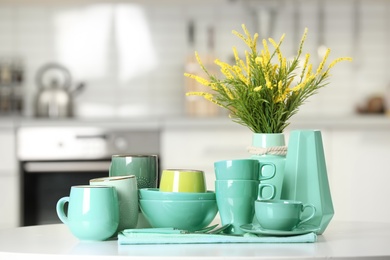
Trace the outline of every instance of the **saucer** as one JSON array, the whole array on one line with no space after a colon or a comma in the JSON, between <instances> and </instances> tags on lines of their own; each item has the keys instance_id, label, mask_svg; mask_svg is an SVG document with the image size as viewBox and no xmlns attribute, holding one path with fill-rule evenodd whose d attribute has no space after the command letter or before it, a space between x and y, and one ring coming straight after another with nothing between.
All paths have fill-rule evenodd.
<instances>
[{"instance_id":1,"label":"saucer","mask_svg":"<svg viewBox=\"0 0 390 260\"><path fill-rule=\"evenodd\" d=\"M241 230L250 233L261 235L283 236L301 235L309 233L318 231L319 229L320 228L314 226L308 225L303 225L296 228L290 231L276 230L265 229L260 226L257 224L245 224L240 226Z\"/></svg>"}]
</instances>

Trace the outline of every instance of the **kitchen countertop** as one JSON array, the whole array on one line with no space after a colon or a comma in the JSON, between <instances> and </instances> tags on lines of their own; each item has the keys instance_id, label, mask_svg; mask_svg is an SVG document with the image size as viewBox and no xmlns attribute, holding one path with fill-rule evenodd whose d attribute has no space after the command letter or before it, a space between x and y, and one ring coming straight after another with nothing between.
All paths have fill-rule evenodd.
<instances>
[{"instance_id":1,"label":"kitchen countertop","mask_svg":"<svg viewBox=\"0 0 390 260\"><path fill-rule=\"evenodd\" d=\"M79 118L57 119L22 117L0 117L0 128L24 127L53 126L98 126L128 129L179 129L183 128L190 129L218 128L238 130L247 130L247 128L231 121L228 117L179 117L145 117L139 118L135 117L101 118ZM390 129L390 117L383 115L352 115L350 116L341 116L337 117L325 116L296 116L292 118L291 123L288 127L288 129L361 129L373 130L382 129Z\"/></svg>"},{"instance_id":2,"label":"kitchen countertop","mask_svg":"<svg viewBox=\"0 0 390 260\"><path fill-rule=\"evenodd\" d=\"M367 259L381 257L388 260L390 256L390 248L388 244L390 240L390 224L359 222L334 222L330 223L323 235L319 235L317 243L277 244L266 243L262 244L221 244L171 245L118 245L116 240L98 242L80 241L73 236L64 224L33 226L10 229L0 230L0 258L9 260L16 259L48 259L52 260L61 259L133 259L215 259L320 259L354 259L360 257Z\"/></svg>"}]
</instances>

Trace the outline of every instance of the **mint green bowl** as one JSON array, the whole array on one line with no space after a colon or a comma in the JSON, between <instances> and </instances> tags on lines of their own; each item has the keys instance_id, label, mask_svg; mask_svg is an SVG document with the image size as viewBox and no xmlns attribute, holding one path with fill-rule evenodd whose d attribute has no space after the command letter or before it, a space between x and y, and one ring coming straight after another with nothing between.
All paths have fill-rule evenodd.
<instances>
[{"instance_id":1,"label":"mint green bowl","mask_svg":"<svg viewBox=\"0 0 390 260\"><path fill-rule=\"evenodd\" d=\"M180 192L167 192L161 191L157 188L141 188L143 189L139 189L139 198L145 200L214 200L216 199L215 192L213 191L208 191L204 193L200 193Z\"/></svg>"},{"instance_id":2,"label":"mint green bowl","mask_svg":"<svg viewBox=\"0 0 390 260\"><path fill-rule=\"evenodd\" d=\"M147 200L139 199L140 207L143 214L149 223L154 228L159 228L170 227L192 231L196 231L209 225L215 217L218 211L216 200Z\"/></svg>"}]
</instances>

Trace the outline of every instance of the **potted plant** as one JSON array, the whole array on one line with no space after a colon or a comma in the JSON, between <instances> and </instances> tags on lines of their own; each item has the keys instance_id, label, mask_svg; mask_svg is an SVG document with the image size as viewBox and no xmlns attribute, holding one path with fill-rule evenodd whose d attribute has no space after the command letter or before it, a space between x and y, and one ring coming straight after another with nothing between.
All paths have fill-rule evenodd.
<instances>
[{"instance_id":1,"label":"potted plant","mask_svg":"<svg viewBox=\"0 0 390 260\"><path fill-rule=\"evenodd\" d=\"M277 168L277 175L269 181L276 184L277 188L282 186L284 164L286 149L283 131L288 126L290 118L297 113L300 106L311 96L317 93L319 89L327 85L331 69L338 63L342 61L351 61L350 57L343 57L333 60L327 67L326 65L330 52L329 48L316 69L310 61L310 53L303 54L303 47L309 30L305 29L295 57L289 59L282 54L281 46L285 37L284 33L278 42L271 38L262 40L262 49L258 50L258 34L251 35L244 24L242 26L243 34L233 30L233 34L242 39L249 49L244 51L242 60L237 49L233 47L235 63L231 65L216 58L215 62L219 67L223 77L210 73L195 52L195 56L206 77L188 73L184 75L195 80L207 88L204 92L187 92L188 96L200 96L228 110L229 116L233 121L249 128L253 133L252 146L249 150L253 158L273 162Z\"/></svg>"}]
</instances>

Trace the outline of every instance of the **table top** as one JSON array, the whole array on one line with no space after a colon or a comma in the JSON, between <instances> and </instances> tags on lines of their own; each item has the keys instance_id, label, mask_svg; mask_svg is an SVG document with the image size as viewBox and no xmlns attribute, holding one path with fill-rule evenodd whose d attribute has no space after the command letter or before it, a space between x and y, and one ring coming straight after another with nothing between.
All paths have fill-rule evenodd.
<instances>
[{"instance_id":1,"label":"table top","mask_svg":"<svg viewBox=\"0 0 390 260\"><path fill-rule=\"evenodd\" d=\"M117 240L95 242L79 240L73 236L64 224L43 225L0 230L0 259L43 259L81 259L85 260L92 259L197 259L301 259L329 259L341 259L361 257L368 259L376 257L390 258L390 223L346 222L331 222L323 234L319 235L317 243L279 244L202 244L190 245L186 244L174 245L118 245Z\"/></svg>"}]
</instances>

